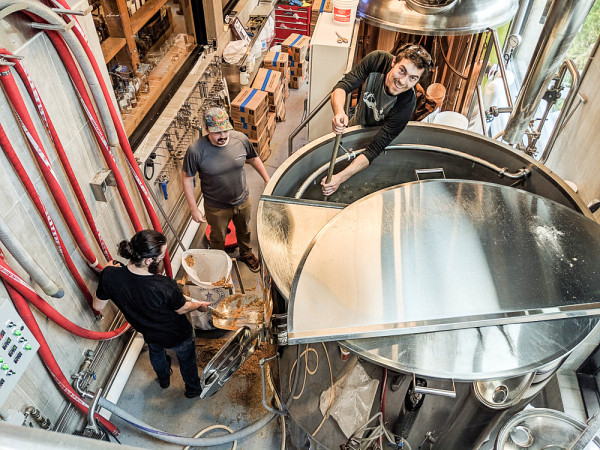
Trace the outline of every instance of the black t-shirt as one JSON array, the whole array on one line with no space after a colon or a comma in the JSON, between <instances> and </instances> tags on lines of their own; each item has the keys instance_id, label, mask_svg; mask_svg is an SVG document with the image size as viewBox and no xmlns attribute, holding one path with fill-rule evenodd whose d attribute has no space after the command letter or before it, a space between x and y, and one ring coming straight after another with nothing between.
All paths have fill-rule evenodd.
<instances>
[{"instance_id":1,"label":"black t-shirt","mask_svg":"<svg viewBox=\"0 0 600 450\"><path fill-rule=\"evenodd\" d=\"M165 348L170 348L179 344L193 335L193 329L186 317L175 312L185 304L185 300L175 281L168 277L161 275L138 275L131 272L125 267L119 267L107 266L101 273L96 295L101 300L112 300L122 312L127 320L138 332L142 333L146 342L158 344Z\"/></svg>"},{"instance_id":2,"label":"black t-shirt","mask_svg":"<svg viewBox=\"0 0 600 450\"><path fill-rule=\"evenodd\" d=\"M385 91L385 77L392 67L393 55L387 52L377 50L370 53L363 58L360 63L349 72L333 88L341 88L348 94L365 82L363 97L358 103L356 114L350 121L350 125L360 124L364 127L368 126L383 125L366 149L364 154L370 162L384 150L386 146L404 130L415 108L416 100L414 89L410 89L396 96L389 95Z\"/></svg>"}]
</instances>

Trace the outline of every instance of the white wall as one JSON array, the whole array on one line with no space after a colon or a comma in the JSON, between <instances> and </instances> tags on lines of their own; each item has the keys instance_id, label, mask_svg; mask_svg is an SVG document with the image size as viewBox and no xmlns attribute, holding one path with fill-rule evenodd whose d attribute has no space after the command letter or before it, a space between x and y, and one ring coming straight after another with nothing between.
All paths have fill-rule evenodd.
<instances>
[{"instance_id":1,"label":"white wall","mask_svg":"<svg viewBox=\"0 0 600 450\"><path fill-rule=\"evenodd\" d=\"M0 46L24 57L22 63L35 83L59 135L101 234L110 252L115 256L118 242L131 236L134 232L115 187L108 188L108 203L99 202L94 199L89 183L97 172L106 166L81 109L67 74L49 39L42 33L30 29L24 16L14 14L0 22ZM115 312L108 306L104 320L97 322L61 259L43 222L3 152L0 152L0 213L21 242L49 274L66 291L62 299L46 298L37 286L36 290L63 315L81 327L96 330L107 330ZM54 203L13 115L4 93L0 91L0 121L45 204L48 208L71 255L91 292L95 291L97 276L85 263L67 229ZM1 408L23 410L32 404L54 423L67 402L53 383L40 358L36 356L27 372ZM34 308L34 315L67 379L79 369L85 349L96 349L97 342L74 337L51 322ZM105 260L88 227L69 187L60 164L25 90L21 89L51 162L80 225L99 261L104 264ZM149 225L143 207L122 153L118 151L115 156L143 225ZM80 18L107 81L108 78L91 17ZM100 387L112 364L103 364L98 380L90 387L94 390ZM29 282L25 273L2 245L10 265ZM119 350L119 341L112 345L106 361L113 362ZM0 302L10 301L4 288L0 286Z\"/></svg>"}]
</instances>

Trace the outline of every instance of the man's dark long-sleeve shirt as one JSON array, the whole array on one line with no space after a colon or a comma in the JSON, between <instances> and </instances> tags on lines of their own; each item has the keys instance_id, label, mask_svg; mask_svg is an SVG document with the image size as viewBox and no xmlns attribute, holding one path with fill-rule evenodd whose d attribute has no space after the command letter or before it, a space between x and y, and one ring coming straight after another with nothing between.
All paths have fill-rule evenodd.
<instances>
[{"instance_id":1,"label":"man's dark long-sleeve shirt","mask_svg":"<svg viewBox=\"0 0 600 450\"><path fill-rule=\"evenodd\" d=\"M387 145L403 131L415 108L416 102L415 92L412 88L396 96L388 95L385 90L385 77L392 67L393 54L382 51L374 51L365 56L358 65L347 74L335 85L334 89L341 88L348 94L366 81L363 91L363 96L358 103L355 115L350 122L350 125L374 126L383 125L363 154L367 157L369 163L383 151Z\"/></svg>"}]
</instances>

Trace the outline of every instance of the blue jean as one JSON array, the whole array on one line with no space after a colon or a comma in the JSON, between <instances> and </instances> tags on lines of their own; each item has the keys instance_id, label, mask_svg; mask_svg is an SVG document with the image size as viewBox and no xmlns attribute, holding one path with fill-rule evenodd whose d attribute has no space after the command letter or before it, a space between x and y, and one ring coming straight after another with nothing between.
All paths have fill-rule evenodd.
<instances>
[{"instance_id":1,"label":"blue jean","mask_svg":"<svg viewBox=\"0 0 600 450\"><path fill-rule=\"evenodd\" d=\"M181 375L187 392L200 392L201 389L196 358L195 336L192 336L170 349L176 353L179 363ZM165 348L155 343L148 343L149 351L149 359L159 379L169 378L170 374L168 365L167 364Z\"/></svg>"}]
</instances>

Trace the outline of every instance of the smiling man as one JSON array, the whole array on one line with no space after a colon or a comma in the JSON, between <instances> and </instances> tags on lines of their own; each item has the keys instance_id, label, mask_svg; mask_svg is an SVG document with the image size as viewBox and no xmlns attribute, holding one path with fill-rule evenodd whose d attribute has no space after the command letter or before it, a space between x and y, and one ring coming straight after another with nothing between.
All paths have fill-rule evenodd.
<instances>
[{"instance_id":1,"label":"smiling man","mask_svg":"<svg viewBox=\"0 0 600 450\"><path fill-rule=\"evenodd\" d=\"M324 177L321 183L323 194L328 196L334 193L342 183L358 172L365 168L384 150L387 145L403 131L415 108L416 98L413 87L427 75L433 64L429 53L421 46L407 44L399 49L395 56L385 51L374 51L365 56L358 65L337 83L331 95L331 103L334 115L332 122L332 131L337 134L343 133L346 127L350 125L374 126L383 125L363 154L360 155L346 168L333 176L329 184ZM355 114L350 121L344 111L344 107L346 95L361 85L365 83L362 99L358 103Z\"/></svg>"}]
</instances>

